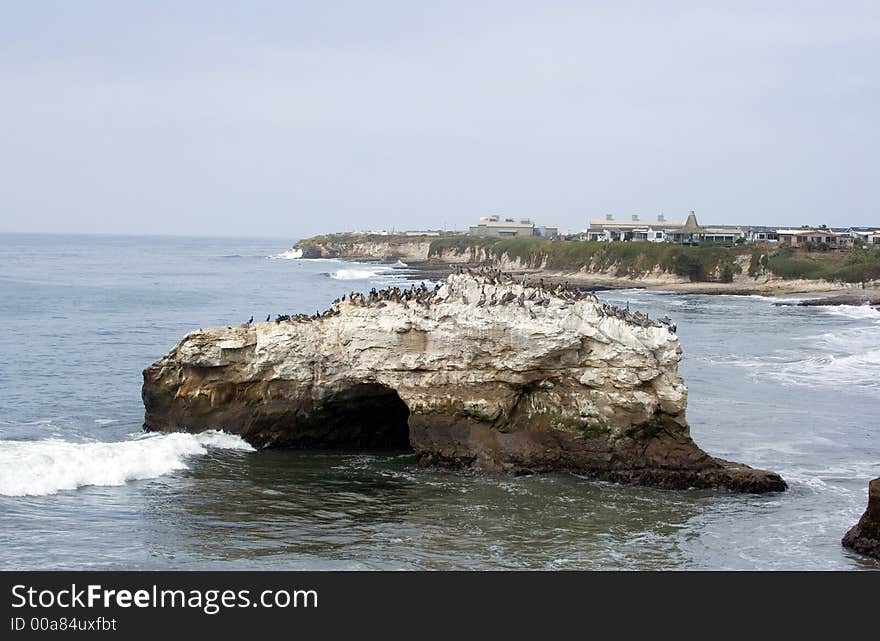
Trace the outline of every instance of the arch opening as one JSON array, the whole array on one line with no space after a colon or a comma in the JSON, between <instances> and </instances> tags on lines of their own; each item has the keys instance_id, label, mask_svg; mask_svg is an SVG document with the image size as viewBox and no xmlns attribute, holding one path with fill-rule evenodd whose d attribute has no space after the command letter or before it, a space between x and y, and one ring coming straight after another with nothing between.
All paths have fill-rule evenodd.
<instances>
[{"instance_id":1,"label":"arch opening","mask_svg":"<svg viewBox=\"0 0 880 641\"><path fill-rule=\"evenodd\" d=\"M323 400L310 421L311 427L300 441L300 446L327 449L396 451L410 450L408 421L410 412L408 407L394 389L377 383L359 383L336 393Z\"/></svg>"}]
</instances>

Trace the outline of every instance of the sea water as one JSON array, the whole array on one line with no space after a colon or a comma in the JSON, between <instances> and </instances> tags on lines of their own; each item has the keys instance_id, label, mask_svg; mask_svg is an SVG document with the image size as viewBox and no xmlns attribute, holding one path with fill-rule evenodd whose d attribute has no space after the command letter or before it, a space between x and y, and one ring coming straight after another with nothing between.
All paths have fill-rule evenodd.
<instances>
[{"instance_id":1,"label":"sea water","mask_svg":"<svg viewBox=\"0 0 880 641\"><path fill-rule=\"evenodd\" d=\"M0 235L0 568L5 569L791 569L877 569L880 565L841 548L839 540L865 509L868 479L880 475L880 313L869 307L780 307L766 297L684 295L621 290L600 293L600 299L675 319L684 352L681 370L689 389L688 416L696 442L713 455L780 472L791 485L786 493L756 496L717 491L672 491L610 484L563 473L518 477L419 468L410 453L256 451L237 437L219 431L200 434L142 434L141 370L166 353L186 332L201 327L234 325L283 313L315 313L346 292L419 281L408 265L304 260L287 239L217 239L84 236Z\"/></svg>"}]
</instances>

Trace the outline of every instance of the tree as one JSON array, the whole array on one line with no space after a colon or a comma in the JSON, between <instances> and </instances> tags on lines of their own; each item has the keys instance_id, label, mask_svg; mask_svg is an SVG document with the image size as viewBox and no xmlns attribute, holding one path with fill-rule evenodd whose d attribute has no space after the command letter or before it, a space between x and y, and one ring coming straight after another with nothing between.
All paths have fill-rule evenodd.
<instances>
[{"instance_id":1,"label":"tree","mask_svg":"<svg viewBox=\"0 0 880 641\"><path fill-rule=\"evenodd\" d=\"M733 282L734 274L734 270L732 265L728 263L729 264L725 264L722 270L720 278L721 282L725 283L729 283Z\"/></svg>"}]
</instances>

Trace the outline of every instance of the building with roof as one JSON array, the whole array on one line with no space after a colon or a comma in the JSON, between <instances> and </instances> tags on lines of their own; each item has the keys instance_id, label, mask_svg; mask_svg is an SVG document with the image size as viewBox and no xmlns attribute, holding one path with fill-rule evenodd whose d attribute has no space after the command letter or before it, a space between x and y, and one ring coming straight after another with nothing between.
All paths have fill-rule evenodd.
<instances>
[{"instance_id":1,"label":"building with roof","mask_svg":"<svg viewBox=\"0 0 880 641\"><path fill-rule=\"evenodd\" d=\"M603 219L594 219L590 221L590 226L586 233L586 240L607 242L629 240L645 240L653 242L667 242L668 234L673 230L682 228L686 224L682 221L667 221L661 213L655 220L641 220L639 215L632 215L630 220L615 220L613 215L609 214Z\"/></svg>"},{"instance_id":2,"label":"building with roof","mask_svg":"<svg viewBox=\"0 0 880 641\"><path fill-rule=\"evenodd\" d=\"M746 233L746 238L748 242L757 243L778 243L778 227L758 226L748 226Z\"/></svg>"},{"instance_id":3,"label":"building with roof","mask_svg":"<svg viewBox=\"0 0 880 641\"><path fill-rule=\"evenodd\" d=\"M804 247L810 244L819 246L824 245L834 248L842 249L852 246L855 237L851 233L822 228L802 228L798 229L778 229L777 233L780 245L784 245L796 248Z\"/></svg>"},{"instance_id":4,"label":"building with roof","mask_svg":"<svg viewBox=\"0 0 880 641\"><path fill-rule=\"evenodd\" d=\"M701 227L698 222L695 212L691 211L685 221L666 220L662 214L655 220L641 221L638 215L632 215L631 220L617 221L609 214L604 220L596 219L591 221L587 234L587 239L597 241L624 241L628 240L654 242L671 242L681 244L732 244L745 237L746 233L741 227L731 226Z\"/></svg>"},{"instance_id":5,"label":"building with roof","mask_svg":"<svg viewBox=\"0 0 880 641\"><path fill-rule=\"evenodd\" d=\"M524 218L520 219L508 218L502 218L494 214L493 216L481 217L476 225L469 226L469 235L481 237L500 237L504 238L513 237L532 237L538 235L538 230L535 225L530 219Z\"/></svg>"},{"instance_id":6,"label":"building with roof","mask_svg":"<svg viewBox=\"0 0 880 641\"><path fill-rule=\"evenodd\" d=\"M866 245L874 247L880 246L880 229L864 228L851 228L849 231L852 235L854 239L858 239Z\"/></svg>"}]
</instances>

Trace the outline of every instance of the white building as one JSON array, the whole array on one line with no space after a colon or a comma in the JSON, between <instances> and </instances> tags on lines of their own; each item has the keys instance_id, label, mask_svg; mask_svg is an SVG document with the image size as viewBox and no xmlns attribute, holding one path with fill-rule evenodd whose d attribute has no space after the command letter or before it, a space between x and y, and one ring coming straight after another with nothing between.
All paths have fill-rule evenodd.
<instances>
[{"instance_id":1,"label":"white building","mask_svg":"<svg viewBox=\"0 0 880 641\"><path fill-rule=\"evenodd\" d=\"M502 218L496 215L495 216L481 217L476 225L471 225L469 229L469 234L473 236L488 237L532 237L538 234L535 224L529 219Z\"/></svg>"},{"instance_id":2,"label":"white building","mask_svg":"<svg viewBox=\"0 0 880 641\"><path fill-rule=\"evenodd\" d=\"M747 241L754 243L777 243L778 239L777 228L773 227L749 227L747 234Z\"/></svg>"},{"instance_id":3,"label":"white building","mask_svg":"<svg viewBox=\"0 0 880 641\"><path fill-rule=\"evenodd\" d=\"M587 235L587 240L604 241L621 241L626 240L656 242L672 242L682 244L732 244L746 238L746 232L739 226L729 226L701 227L697 221L695 212L691 211L685 221L670 221L660 214L655 221L641 221L638 215L632 215L631 220L617 221L609 214L604 220L598 219L592 220Z\"/></svg>"},{"instance_id":4,"label":"white building","mask_svg":"<svg viewBox=\"0 0 880 641\"><path fill-rule=\"evenodd\" d=\"M670 239L669 232L685 227L685 221L667 221L663 215L658 215L657 219L652 221L642 221L638 215L632 215L630 220L615 220L613 216L609 214L605 219L594 219L590 221L590 226L587 232L587 240L608 242L626 240L648 240L652 242L664 242Z\"/></svg>"},{"instance_id":5,"label":"white building","mask_svg":"<svg viewBox=\"0 0 880 641\"><path fill-rule=\"evenodd\" d=\"M880 230L860 229L851 229L850 232L854 239L858 238L866 245L874 247L880 246Z\"/></svg>"}]
</instances>

